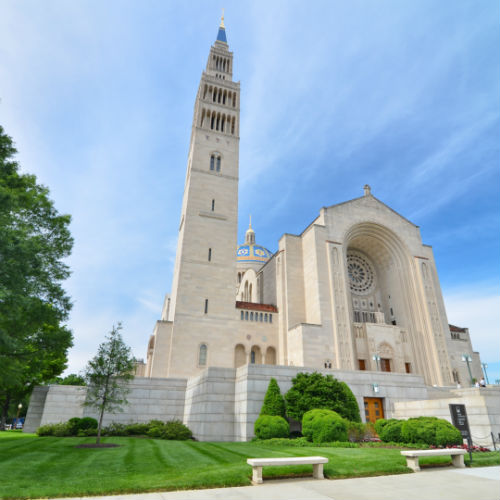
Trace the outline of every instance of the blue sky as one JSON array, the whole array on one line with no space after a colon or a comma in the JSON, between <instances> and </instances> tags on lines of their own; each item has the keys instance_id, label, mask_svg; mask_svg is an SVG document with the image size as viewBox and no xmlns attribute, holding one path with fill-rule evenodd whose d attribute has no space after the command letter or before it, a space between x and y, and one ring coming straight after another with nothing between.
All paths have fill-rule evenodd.
<instances>
[{"instance_id":1,"label":"blue sky","mask_svg":"<svg viewBox=\"0 0 500 500\"><path fill-rule=\"evenodd\" d=\"M76 335L67 372L81 370L113 323L122 320L125 338L137 357L145 357L147 340L160 313L164 294L170 290L194 100L201 73L218 28L221 7L225 7L228 42L235 55L234 78L241 81L239 240L243 238L250 212L258 243L274 251L283 232L299 233L317 216L319 208L360 196L365 182L371 185L373 194L420 227L424 242L433 246L450 323L470 328L474 346L489 365L489 380L500 378L500 265L499 72L500 50L499 5L497 0L459 0L271 1L174 1L3 1L0 7L0 123L16 142L21 166L48 186L59 211L71 214L75 248L69 261L73 274L66 286L75 303L69 323Z\"/></svg>"}]
</instances>

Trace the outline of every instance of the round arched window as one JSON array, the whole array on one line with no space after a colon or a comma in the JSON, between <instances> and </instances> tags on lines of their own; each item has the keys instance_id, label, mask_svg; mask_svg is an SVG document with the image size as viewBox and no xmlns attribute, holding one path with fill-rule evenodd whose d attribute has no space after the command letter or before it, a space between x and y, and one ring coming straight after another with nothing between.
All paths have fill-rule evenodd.
<instances>
[{"instance_id":1,"label":"round arched window","mask_svg":"<svg viewBox=\"0 0 500 500\"><path fill-rule=\"evenodd\" d=\"M349 251L347 257L347 268L349 279L350 288L352 292L363 295L371 292L375 287L375 274L374 269L368 258L362 253L355 251Z\"/></svg>"}]
</instances>

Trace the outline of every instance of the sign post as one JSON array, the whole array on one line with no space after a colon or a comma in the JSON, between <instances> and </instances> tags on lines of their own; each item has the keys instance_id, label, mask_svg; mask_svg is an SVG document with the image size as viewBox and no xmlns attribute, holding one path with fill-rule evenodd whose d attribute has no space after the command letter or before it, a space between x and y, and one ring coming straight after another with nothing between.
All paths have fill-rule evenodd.
<instances>
[{"instance_id":1,"label":"sign post","mask_svg":"<svg viewBox=\"0 0 500 500\"><path fill-rule=\"evenodd\" d=\"M462 438L467 440L469 451L470 460L472 463L472 442L470 430L466 410L465 405L461 404L449 404L450 411L453 425L461 432Z\"/></svg>"}]
</instances>

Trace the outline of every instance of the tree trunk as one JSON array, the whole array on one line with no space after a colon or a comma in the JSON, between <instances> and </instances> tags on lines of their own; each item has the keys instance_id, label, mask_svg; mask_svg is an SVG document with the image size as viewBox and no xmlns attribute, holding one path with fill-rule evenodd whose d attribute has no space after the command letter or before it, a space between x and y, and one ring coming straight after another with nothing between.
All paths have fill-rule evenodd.
<instances>
[{"instance_id":1,"label":"tree trunk","mask_svg":"<svg viewBox=\"0 0 500 500\"><path fill-rule=\"evenodd\" d=\"M105 411L104 407L104 403L101 409L99 421L98 426L98 431L97 435L96 444L98 444L100 443L101 433L102 424L104 412Z\"/></svg>"},{"instance_id":2,"label":"tree trunk","mask_svg":"<svg viewBox=\"0 0 500 500\"><path fill-rule=\"evenodd\" d=\"M9 407L11 399L11 396L8 392L5 396L4 404L2 405L2 409L0 423L0 431L4 431Z\"/></svg>"}]
</instances>

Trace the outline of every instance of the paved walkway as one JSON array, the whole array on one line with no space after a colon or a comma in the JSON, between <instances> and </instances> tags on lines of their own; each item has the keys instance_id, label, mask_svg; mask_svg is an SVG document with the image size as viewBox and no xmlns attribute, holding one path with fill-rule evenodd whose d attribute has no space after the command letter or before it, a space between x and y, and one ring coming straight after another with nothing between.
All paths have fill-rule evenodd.
<instances>
[{"instance_id":1,"label":"paved walkway","mask_svg":"<svg viewBox=\"0 0 500 500\"><path fill-rule=\"evenodd\" d=\"M416 473L376 477L334 480L295 479L291 480L265 480L263 485L255 486L149 493L100 497L85 497L90 499L111 500L225 500L253 499L266 500L439 500L500 500L500 466L464 469L449 468L429 469ZM56 500L69 500L60 498Z\"/></svg>"}]
</instances>

